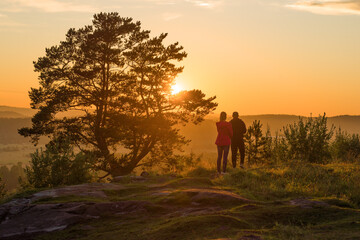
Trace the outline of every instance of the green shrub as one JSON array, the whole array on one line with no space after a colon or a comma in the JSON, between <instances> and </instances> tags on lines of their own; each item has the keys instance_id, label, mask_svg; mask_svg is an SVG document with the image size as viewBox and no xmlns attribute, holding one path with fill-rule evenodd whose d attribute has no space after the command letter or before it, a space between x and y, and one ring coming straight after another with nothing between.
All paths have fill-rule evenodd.
<instances>
[{"instance_id":1,"label":"green shrub","mask_svg":"<svg viewBox=\"0 0 360 240\"><path fill-rule=\"evenodd\" d=\"M339 129L336 133L335 138L331 145L331 151L333 159L343 161L355 162L354 161L359 159L360 155L360 139L359 134L349 134L346 132L340 130L342 129Z\"/></svg>"},{"instance_id":2,"label":"green shrub","mask_svg":"<svg viewBox=\"0 0 360 240\"><path fill-rule=\"evenodd\" d=\"M330 140L333 135L334 131L334 127L333 126L329 129L327 125L327 118L325 114L325 115L314 118L313 117L305 118L300 117L298 123L290 124L283 128L287 146L288 146L288 157L293 160L295 159L315 163L322 163L330 158L330 153L329 144Z\"/></svg>"},{"instance_id":3,"label":"green shrub","mask_svg":"<svg viewBox=\"0 0 360 240\"><path fill-rule=\"evenodd\" d=\"M90 181L92 177L90 173L91 163L93 159L92 155L81 152L76 154L74 153L73 148L67 139L59 138L47 144L45 151L41 150L36 150L31 156L30 166L26 168L26 174L29 184L36 188L49 187L53 187L61 185L65 185L78 184Z\"/></svg>"}]
</instances>

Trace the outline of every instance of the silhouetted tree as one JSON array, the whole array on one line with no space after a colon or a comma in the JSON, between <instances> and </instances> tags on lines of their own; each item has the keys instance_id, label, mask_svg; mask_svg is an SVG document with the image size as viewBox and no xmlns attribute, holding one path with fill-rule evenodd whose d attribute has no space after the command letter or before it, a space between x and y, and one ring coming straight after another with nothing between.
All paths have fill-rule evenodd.
<instances>
[{"instance_id":1,"label":"silhouetted tree","mask_svg":"<svg viewBox=\"0 0 360 240\"><path fill-rule=\"evenodd\" d=\"M19 129L19 133L24 136L30 136L35 144L41 136L48 136L52 139L66 135L75 144L84 151L92 151L98 159L96 167L114 176L129 174L150 153L158 155L164 152L170 152L187 142L178 132L176 125L190 122L197 123L202 121L204 116L216 108L215 97L206 98L200 90L184 91L176 95L171 95L171 87L175 78L184 68L174 65L186 57L183 47L176 43L166 46L162 43L168 34L164 34L150 39L148 31L141 30L140 22L133 22L131 18L121 18L118 13L102 13L94 15L93 24L77 30L71 28L60 45L46 49L46 55L34 62L35 70L40 73L39 79L40 87L30 89L31 108L40 110L32 119L32 127ZM79 109L83 112L81 116L61 119L56 117L56 113ZM120 147L127 149L127 153L118 156L114 153Z\"/></svg>"}]
</instances>

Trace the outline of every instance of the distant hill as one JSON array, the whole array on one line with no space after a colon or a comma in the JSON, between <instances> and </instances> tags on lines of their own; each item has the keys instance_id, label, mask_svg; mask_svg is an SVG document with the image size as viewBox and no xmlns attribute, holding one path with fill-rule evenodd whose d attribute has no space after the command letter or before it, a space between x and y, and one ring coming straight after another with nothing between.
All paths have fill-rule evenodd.
<instances>
[{"instance_id":1,"label":"distant hill","mask_svg":"<svg viewBox=\"0 0 360 240\"><path fill-rule=\"evenodd\" d=\"M0 112L11 112L16 114L16 113L21 115L21 118L26 117L31 117L38 111L30 108L29 108L9 107L11 106L0 106ZM3 117L0 114L0 116L2 119Z\"/></svg>"},{"instance_id":2,"label":"distant hill","mask_svg":"<svg viewBox=\"0 0 360 240\"><path fill-rule=\"evenodd\" d=\"M11 115L14 117L0 117L0 144L15 144L28 143L30 139L20 136L17 132L20 127L27 127L31 126L31 118L20 118L20 116L27 115L32 115L37 111L31 109L0 106L0 112L6 112L7 116ZM197 152L208 151L208 150L215 151L214 144L217 133L215 125L216 120L216 116L213 115L197 126L192 124L181 128L181 132L187 137L185 138L192 140L191 144L185 149ZM282 127L295 122L299 119L299 116L293 115L284 115L269 114L265 115L252 115L240 116L248 127L255 120L259 120L263 125L264 133L266 129L269 125L272 135L275 135L275 131L280 131ZM350 133L360 133L360 116L341 116L329 117L328 120L329 126L334 125Z\"/></svg>"},{"instance_id":3,"label":"distant hill","mask_svg":"<svg viewBox=\"0 0 360 240\"><path fill-rule=\"evenodd\" d=\"M213 119L208 119L198 125L189 125L185 127L181 128L181 131L187 138L192 140L191 144L185 149L197 152L216 151L215 145L215 141L217 134L217 132L215 124L217 120ZM259 120L263 125L263 129L264 135L268 125L273 136L278 132L281 133L283 126L294 123L298 120L300 116L292 115L280 115L270 114L268 115L255 115L239 116L245 123L247 127L251 125L254 120ZM360 133L360 116L337 116L333 117L328 117L328 126L334 125L334 126L350 133ZM231 118L227 119L230 120Z\"/></svg>"},{"instance_id":4,"label":"distant hill","mask_svg":"<svg viewBox=\"0 0 360 240\"><path fill-rule=\"evenodd\" d=\"M28 116L21 114L17 112L9 111L0 111L0 118L24 118Z\"/></svg>"},{"instance_id":5,"label":"distant hill","mask_svg":"<svg viewBox=\"0 0 360 240\"><path fill-rule=\"evenodd\" d=\"M31 126L31 119L29 118L0 118L0 144L16 144L29 143L29 139L24 138L24 137L19 135L18 133L18 129L23 127L30 126Z\"/></svg>"}]
</instances>

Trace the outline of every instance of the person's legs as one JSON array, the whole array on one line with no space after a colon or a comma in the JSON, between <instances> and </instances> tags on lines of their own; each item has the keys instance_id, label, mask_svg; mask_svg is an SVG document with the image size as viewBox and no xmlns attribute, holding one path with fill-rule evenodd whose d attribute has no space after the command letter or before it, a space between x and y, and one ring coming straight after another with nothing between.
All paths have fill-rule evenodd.
<instances>
[{"instance_id":1,"label":"person's legs","mask_svg":"<svg viewBox=\"0 0 360 240\"><path fill-rule=\"evenodd\" d=\"M233 168L236 168L237 154L238 147L236 143L232 143L231 145L232 161Z\"/></svg>"},{"instance_id":2,"label":"person's legs","mask_svg":"<svg viewBox=\"0 0 360 240\"><path fill-rule=\"evenodd\" d=\"M221 173L221 161L223 153L223 147L221 146L217 146L218 155L217 162L217 169L218 173Z\"/></svg>"},{"instance_id":3,"label":"person's legs","mask_svg":"<svg viewBox=\"0 0 360 240\"><path fill-rule=\"evenodd\" d=\"M244 165L245 153L245 148L244 141L240 141L239 145L240 155L240 166L243 166Z\"/></svg>"},{"instance_id":4,"label":"person's legs","mask_svg":"<svg viewBox=\"0 0 360 240\"><path fill-rule=\"evenodd\" d=\"M223 146L224 150L223 163L223 172L226 172L227 160L230 146L229 145L227 146Z\"/></svg>"}]
</instances>

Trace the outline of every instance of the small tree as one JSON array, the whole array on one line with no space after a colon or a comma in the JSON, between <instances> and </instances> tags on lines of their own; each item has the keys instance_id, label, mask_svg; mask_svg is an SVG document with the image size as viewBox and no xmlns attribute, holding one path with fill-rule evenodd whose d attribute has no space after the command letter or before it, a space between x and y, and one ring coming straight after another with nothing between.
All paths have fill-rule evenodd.
<instances>
[{"instance_id":1,"label":"small tree","mask_svg":"<svg viewBox=\"0 0 360 240\"><path fill-rule=\"evenodd\" d=\"M311 162L318 163L322 163L326 159L330 157L329 144L331 138L334 132L334 125L329 129L327 125L327 118L325 112L324 115L316 118L311 117L305 118L300 117L298 123L290 124L283 128L284 130L284 134L288 147L288 151L290 159L296 159Z\"/></svg>"},{"instance_id":2,"label":"small tree","mask_svg":"<svg viewBox=\"0 0 360 240\"><path fill-rule=\"evenodd\" d=\"M270 128L271 127L267 126L267 129L264 140L265 141L264 148L264 157L268 162L273 156L273 141L271 133Z\"/></svg>"},{"instance_id":3,"label":"small tree","mask_svg":"<svg viewBox=\"0 0 360 240\"><path fill-rule=\"evenodd\" d=\"M288 160L288 148L285 137L279 134L279 132L277 131L274 138L273 137L272 144L271 159L276 163L280 162L284 162Z\"/></svg>"},{"instance_id":4,"label":"small tree","mask_svg":"<svg viewBox=\"0 0 360 240\"><path fill-rule=\"evenodd\" d=\"M177 42L166 46L163 42L168 34L162 34L151 39L148 31L141 30L141 22L133 22L131 18L121 18L118 13L102 13L94 15L93 25L78 29L70 29L60 45L46 49L46 55L34 63L35 71L40 73L39 79L40 88L30 90L31 107L40 111L32 118L32 127L20 129L20 135L31 137L33 142L37 143L40 136L48 136L53 139L60 135L69 137L71 143L85 150L93 152L97 159L95 168L106 172L114 176L129 174L149 154L157 155L164 151L170 153L187 142L176 127L180 124L199 123L210 112L216 108L215 97L206 98L200 90L184 91L176 95L171 95L171 87L177 75L182 72L183 68L175 65L188 55ZM76 109L84 114L69 118L59 118L56 114ZM127 149L126 153L119 156L115 154L118 148Z\"/></svg>"},{"instance_id":5,"label":"small tree","mask_svg":"<svg viewBox=\"0 0 360 240\"><path fill-rule=\"evenodd\" d=\"M255 120L252 124L248 129L246 134L244 136L245 145L246 153L248 164L257 164L264 160L266 153L266 145L268 144L268 140L267 138L263 136L262 129L262 125L259 120Z\"/></svg>"}]
</instances>

